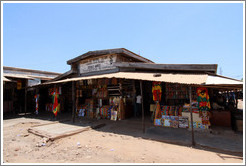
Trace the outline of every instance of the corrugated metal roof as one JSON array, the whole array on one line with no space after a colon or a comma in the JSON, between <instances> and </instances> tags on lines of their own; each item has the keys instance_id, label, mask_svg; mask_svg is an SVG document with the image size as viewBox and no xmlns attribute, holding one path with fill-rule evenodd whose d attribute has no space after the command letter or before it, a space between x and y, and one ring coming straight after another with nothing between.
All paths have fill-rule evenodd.
<instances>
[{"instance_id":1,"label":"corrugated metal roof","mask_svg":"<svg viewBox=\"0 0 246 166\"><path fill-rule=\"evenodd\" d=\"M25 74L19 74L7 73L2 74L6 77L18 78L27 79L34 79L32 80L36 79L49 80L55 78L53 77L38 76Z\"/></svg>"},{"instance_id":2,"label":"corrugated metal roof","mask_svg":"<svg viewBox=\"0 0 246 166\"><path fill-rule=\"evenodd\" d=\"M93 79L106 78L115 78L130 79L137 80L154 81L167 82L171 83L190 84L197 84L197 85L201 84L205 84L208 76L207 74L165 74L162 73L160 77L154 77L154 74L156 73L144 73L124 72L117 72L119 73L114 73L99 75L82 77L72 78L67 79L63 80L46 83L43 84L48 84L61 83L74 81L83 80Z\"/></svg>"},{"instance_id":3,"label":"corrugated metal roof","mask_svg":"<svg viewBox=\"0 0 246 166\"><path fill-rule=\"evenodd\" d=\"M21 74L17 74L7 73L3 73L4 77L9 77L16 78L29 79L33 79L33 78L27 75Z\"/></svg>"},{"instance_id":4,"label":"corrugated metal roof","mask_svg":"<svg viewBox=\"0 0 246 166\"><path fill-rule=\"evenodd\" d=\"M154 62L133 52L128 50L124 48L116 48L114 49L110 49L100 50L90 51L86 53L74 58L67 61L67 64L71 65L71 64L86 58L93 56L103 55L110 54L117 54L122 53L128 56L143 62L154 63Z\"/></svg>"}]
</instances>

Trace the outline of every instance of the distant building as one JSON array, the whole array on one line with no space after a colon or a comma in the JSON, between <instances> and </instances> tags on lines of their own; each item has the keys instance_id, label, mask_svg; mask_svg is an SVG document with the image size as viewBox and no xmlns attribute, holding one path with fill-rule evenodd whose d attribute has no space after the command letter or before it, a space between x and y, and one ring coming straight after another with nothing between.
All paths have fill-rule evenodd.
<instances>
[{"instance_id":1,"label":"distant building","mask_svg":"<svg viewBox=\"0 0 246 166\"><path fill-rule=\"evenodd\" d=\"M30 98L30 95L24 95L31 92L27 92L27 88L33 86L38 85L54 78L61 74L59 73L36 70L11 67L3 66L3 111L5 114L8 113L20 113L25 112L25 99ZM29 105L32 104L31 101ZM30 88L28 89L31 90Z\"/></svg>"}]
</instances>

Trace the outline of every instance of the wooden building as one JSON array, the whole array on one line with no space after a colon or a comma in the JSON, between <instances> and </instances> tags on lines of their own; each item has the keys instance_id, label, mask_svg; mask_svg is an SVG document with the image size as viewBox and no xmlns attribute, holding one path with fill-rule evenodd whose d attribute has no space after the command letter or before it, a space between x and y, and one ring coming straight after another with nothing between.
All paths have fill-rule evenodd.
<instances>
[{"instance_id":1,"label":"wooden building","mask_svg":"<svg viewBox=\"0 0 246 166\"><path fill-rule=\"evenodd\" d=\"M217 64L159 64L143 57L124 48L91 51L67 61L67 64L71 66L70 70L62 74L50 72L4 67L4 88L5 104L4 111L8 111L15 110L19 112L26 112L26 110L34 110L35 106L28 108L26 102L34 104L33 97L36 93L40 95L39 108L40 112L46 113L50 113L54 112L59 114L68 113L74 121L78 118L94 118L99 119L104 118L112 120L120 120L140 116L144 123L144 118L148 118L153 121L153 125L168 127L173 127L203 129L207 129L212 126L216 126L232 127L232 112L237 109L235 101L229 108L229 97L236 101L237 97L237 91L243 90L243 82L235 79L217 75ZM200 97L206 97L206 103L209 108L206 113L206 120L199 110ZM18 101L20 106L11 103L15 102L14 95L18 92L22 100ZM217 96L227 96L223 103ZM198 91L201 90L202 96L198 96ZM15 109L8 105L16 106ZM26 94L30 91L30 95ZM17 90L19 85L20 90Z\"/></svg>"},{"instance_id":2,"label":"wooden building","mask_svg":"<svg viewBox=\"0 0 246 166\"><path fill-rule=\"evenodd\" d=\"M136 96L142 95L142 118L148 116L148 119L155 111L157 102L153 100L153 82L159 82L162 89L161 94L162 98L158 101L164 118L177 115L163 113L166 108L175 110L180 109L187 118L191 124L192 116L194 116L196 122L195 128L205 128L200 122L202 118L197 113L197 106L192 107L192 103L197 103L197 88L206 88L210 97L211 110L213 110L212 105L217 102L215 99L216 94L234 93L243 88L243 82L235 79L217 75L217 64L157 64L149 60L124 48L118 48L116 49L90 51L77 57L67 61L67 64L71 66L70 70L43 84L43 86L51 86L61 87L63 102L67 102L65 110L69 110L73 116L73 120L83 117L96 118L108 118L112 120L121 120L127 118L133 117L136 112ZM218 125L231 127L231 111L224 107L224 111L218 110L214 110L214 115L211 119L212 125ZM156 125L163 125L163 121L162 116L152 118L157 120ZM218 119L223 113L224 123L219 123ZM194 126L189 124L189 128Z\"/></svg>"}]
</instances>

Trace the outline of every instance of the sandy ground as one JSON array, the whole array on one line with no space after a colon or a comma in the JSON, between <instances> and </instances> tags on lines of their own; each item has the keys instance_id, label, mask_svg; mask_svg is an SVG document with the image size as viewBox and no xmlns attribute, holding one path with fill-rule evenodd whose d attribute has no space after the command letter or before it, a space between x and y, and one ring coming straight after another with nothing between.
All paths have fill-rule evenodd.
<instances>
[{"instance_id":1,"label":"sandy ground","mask_svg":"<svg viewBox=\"0 0 246 166\"><path fill-rule=\"evenodd\" d=\"M174 145L150 140L142 139L144 138L128 135L118 134L111 132L107 132L100 130L90 130L71 136L48 142L43 146L38 147L37 144L43 141L41 137L28 133L27 129L36 124L46 123L49 121L27 118L29 119L21 118L3 120L3 159L4 163L242 163L243 161L242 157L220 153L199 149L195 149L190 147Z\"/></svg>"}]
</instances>

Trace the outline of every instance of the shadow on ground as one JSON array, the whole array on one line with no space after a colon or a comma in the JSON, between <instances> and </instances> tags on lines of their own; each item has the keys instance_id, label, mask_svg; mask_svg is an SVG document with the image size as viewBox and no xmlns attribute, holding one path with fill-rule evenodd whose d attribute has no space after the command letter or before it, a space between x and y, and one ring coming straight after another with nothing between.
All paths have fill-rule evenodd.
<instances>
[{"instance_id":1,"label":"shadow on ground","mask_svg":"<svg viewBox=\"0 0 246 166\"><path fill-rule=\"evenodd\" d=\"M191 132L187 129L178 128L158 127L153 125L150 121L150 117L145 117L145 132L143 132L143 126L141 118L132 118L119 121L113 121L105 119L100 119L76 118L75 123L72 122L72 114L61 114L57 117L55 119L51 113L50 115L44 114L39 114L38 116L30 114L20 114L11 118L18 118L22 117L29 118L34 118L42 120L47 120L53 122L58 122L66 124L70 124L85 127L89 126L93 129L99 131L118 134L131 136L136 137L140 137L146 139L178 145L191 147ZM212 129L212 133L208 132L203 132L195 131L195 138L196 146L193 146L193 148L209 151L220 153L228 154L238 156L239 158L243 156L243 134L234 132L231 129L217 128L213 130ZM218 156L222 158L226 156L220 155ZM12 117L8 117L8 119Z\"/></svg>"}]
</instances>

